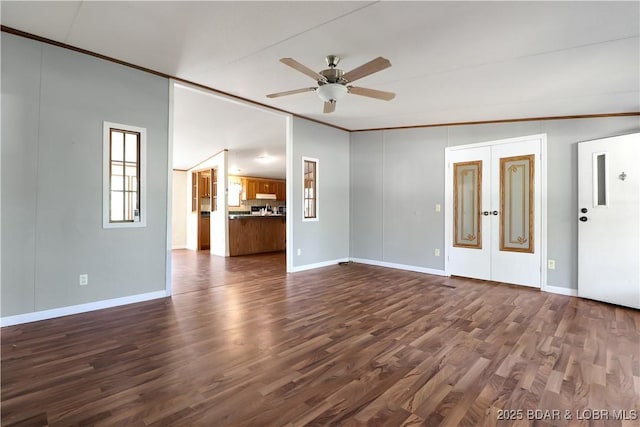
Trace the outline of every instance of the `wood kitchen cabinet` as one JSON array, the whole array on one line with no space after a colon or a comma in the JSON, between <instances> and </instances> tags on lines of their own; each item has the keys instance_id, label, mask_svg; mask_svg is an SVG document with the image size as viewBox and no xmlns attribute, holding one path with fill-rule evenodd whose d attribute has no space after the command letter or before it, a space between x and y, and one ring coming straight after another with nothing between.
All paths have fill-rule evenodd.
<instances>
[{"instance_id":1,"label":"wood kitchen cabinet","mask_svg":"<svg viewBox=\"0 0 640 427\"><path fill-rule=\"evenodd\" d=\"M200 172L199 174L198 172L199 178L199 194L201 198L206 198L210 197L211 187L211 178L210 173L204 173Z\"/></svg>"},{"instance_id":2,"label":"wood kitchen cabinet","mask_svg":"<svg viewBox=\"0 0 640 427\"><path fill-rule=\"evenodd\" d=\"M259 253L278 251L284 251L286 248L286 221L284 217L270 216L262 216L252 217L247 217L229 220L229 252L230 256L244 255Z\"/></svg>"},{"instance_id":3,"label":"wood kitchen cabinet","mask_svg":"<svg viewBox=\"0 0 640 427\"><path fill-rule=\"evenodd\" d=\"M274 193L275 192L277 200L281 200L282 201L286 200L286 182L284 181L274 181L275 189Z\"/></svg>"},{"instance_id":4,"label":"wood kitchen cabinet","mask_svg":"<svg viewBox=\"0 0 640 427\"><path fill-rule=\"evenodd\" d=\"M198 195L198 173L194 172L193 172L191 176L192 176L192 195L191 193L192 201L192 212L198 211L199 208L198 203L199 196Z\"/></svg>"},{"instance_id":5,"label":"wood kitchen cabinet","mask_svg":"<svg viewBox=\"0 0 640 427\"><path fill-rule=\"evenodd\" d=\"M275 180L245 177L241 177L242 189L242 200L255 200L258 194L275 194L277 200L286 200L286 182L282 180Z\"/></svg>"},{"instance_id":6,"label":"wood kitchen cabinet","mask_svg":"<svg viewBox=\"0 0 640 427\"><path fill-rule=\"evenodd\" d=\"M201 216L200 220L199 235L199 249L210 249L210 217L206 216Z\"/></svg>"},{"instance_id":7,"label":"wood kitchen cabinet","mask_svg":"<svg viewBox=\"0 0 640 427\"><path fill-rule=\"evenodd\" d=\"M242 200L252 200L256 199L256 195L259 191L258 190L258 180L251 178L241 178L242 186Z\"/></svg>"}]
</instances>

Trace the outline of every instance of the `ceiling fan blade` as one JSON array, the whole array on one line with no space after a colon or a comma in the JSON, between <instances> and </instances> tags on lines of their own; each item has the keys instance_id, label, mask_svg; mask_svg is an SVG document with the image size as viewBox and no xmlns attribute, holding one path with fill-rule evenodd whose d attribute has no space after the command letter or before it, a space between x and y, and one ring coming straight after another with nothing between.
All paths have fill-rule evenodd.
<instances>
[{"instance_id":1,"label":"ceiling fan blade","mask_svg":"<svg viewBox=\"0 0 640 427\"><path fill-rule=\"evenodd\" d=\"M333 102L325 102L324 105L323 113L331 113L335 111L335 107L336 103L335 101Z\"/></svg>"},{"instance_id":2,"label":"ceiling fan blade","mask_svg":"<svg viewBox=\"0 0 640 427\"><path fill-rule=\"evenodd\" d=\"M325 77L309 68L297 61L292 58L281 58L280 61L281 62L310 77L318 81L326 81Z\"/></svg>"},{"instance_id":3,"label":"ceiling fan blade","mask_svg":"<svg viewBox=\"0 0 640 427\"><path fill-rule=\"evenodd\" d=\"M276 93L266 95L269 98L273 98L291 95L301 93L308 92L316 90L316 88L314 87L311 87L307 88L297 89L293 90Z\"/></svg>"},{"instance_id":4,"label":"ceiling fan blade","mask_svg":"<svg viewBox=\"0 0 640 427\"><path fill-rule=\"evenodd\" d=\"M350 93L357 95L389 101L395 98L395 93L366 88L349 86L348 88Z\"/></svg>"},{"instance_id":5,"label":"ceiling fan blade","mask_svg":"<svg viewBox=\"0 0 640 427\"><path fill-rule=\"evenodd\" d=\"M391 66L391 64L389 60L383 57L379 57L362 65L350 71L343 75L343 78L349 82L351 82L387 68Z\"/></svg>"}]
</instances>

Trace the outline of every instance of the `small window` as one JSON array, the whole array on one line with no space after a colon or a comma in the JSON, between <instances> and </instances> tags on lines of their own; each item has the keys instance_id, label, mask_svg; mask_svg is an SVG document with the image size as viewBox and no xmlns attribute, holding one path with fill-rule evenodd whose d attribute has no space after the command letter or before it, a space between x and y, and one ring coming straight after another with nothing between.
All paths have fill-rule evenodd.
<instances>
[{"instance_id":1,"label":"small window","mask_svg":"<svg viewBox=\"0 0 640 427\"><path fill-rule=\"evenodd\" d=\"M608 158L607 153L593 153L593 207L608 207L609 203L609 196L608 191L609 187L608 174Z\"/></svg>"},{"instance_id":2,"label":"small window","mask_svg":"<svg viewBox=\"0 0 640 427\"><path fill-rule=\"evenodd\" d=\"M144 164L146 139L146 129L113 123L104 122L103 131L103 227L107 228L118 227L138 227L145 226L145 216L142 210L144 208L145 182Z\"/></svg>"},{"instance_id":3,"label":"small window","mask_svg":"<svg viewBox=\"0 0 640 427\"><path fill-rule=\"evenodd\" d=\"M303 220L318 220L318 160L316 159L303 158Z\"/></svg>"}]
</instances>

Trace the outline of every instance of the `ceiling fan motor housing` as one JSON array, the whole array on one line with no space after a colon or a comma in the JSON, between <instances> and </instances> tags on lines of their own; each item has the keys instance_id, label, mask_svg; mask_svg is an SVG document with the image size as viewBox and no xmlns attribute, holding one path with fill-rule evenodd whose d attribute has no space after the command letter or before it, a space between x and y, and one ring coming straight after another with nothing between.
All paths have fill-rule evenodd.
<instances>
[{"instance_id":1,"label":"ceiling fan motor housing","mask_svg":"<svg viewBox=\"0 0 640 427\"><path fill-rule=\"evenodd\" d=\"M329 68L319 72L324 78L325 76L326 81L318 80L319 85L330 83L346 84L346 80L343 79L344 72L336 67L340 60L340 57L333 55L327 55L325 59Z\"/></svg>"},{"instance_id":2,"label":"ceiling fan motor housing","mask_svg":"<svg viewBox=\"0 0 640 427\"><path fill-rule=\"evenodd\" d=\"M347 82L343 78L343 74L344 74L343 70L335 68L330 68L320 71L319 75L320 74L326 78L326 82L318 80L318 84L320 85L328 83L335 83L344 84Z\"/></svg>"}]
</instances>

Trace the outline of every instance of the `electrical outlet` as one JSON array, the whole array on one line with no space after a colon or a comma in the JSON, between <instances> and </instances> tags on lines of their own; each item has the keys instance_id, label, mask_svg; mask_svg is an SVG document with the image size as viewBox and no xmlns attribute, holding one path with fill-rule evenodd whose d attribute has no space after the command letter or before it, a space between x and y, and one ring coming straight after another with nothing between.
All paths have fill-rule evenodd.
<instances>
[{"instance_id":1,"label":"electrical outlet","mask_svg":"<svg viewBox=\"0 0 640 427\"><path fill-rule=\"evenodd\" d=\"M434 251L434 255L437 257L441 256L440 255L440 249L438 248L437 247Z\"/></svg>"},{"instance_id":2,"label":"electrical outlet","mask_svg":"<svg viewBox=\"0 0 640 427\"><path fill-rule=\"evenodd\" d=\"M79 284L80 286L84 286L88 285L88 274L80 274L79 277Z\"/></svg>"},{"instance_id":3,"label":"electrical outlet","mask_svg":"<svg viewBox=\"0 0 640 427\"><path fill-rule=\"evenodd\" d=\"M440 204L436 204L435 207L435 212L441 212L441 206Z\"/></svg>"},{"instance_id":4,"label":"electrical outlet","mask_svg":"<svg viewBox=\"0 0 640 427\"><path fill-rule=\"evenodd\" d=\"M301 250L299 247L297 250L297 255L300 256L302 251Z\"/></svg>"},{"instance_id":5,"label":"electrical outlet","mask_svg":"<svg viewBox=\"0 0 640 427\"><path fill-rule=\"evenodd\" d=\"M549 259L548 262L548 269L553 270L557 267L556 266L555 260L551 259Z\"/></svg>"}]
</instances>

